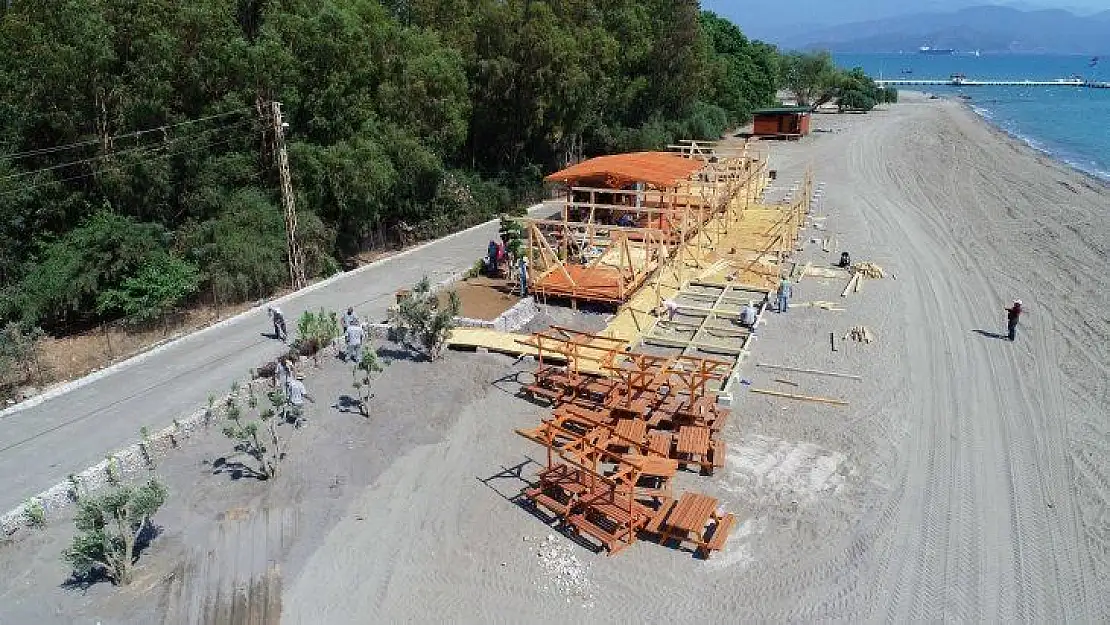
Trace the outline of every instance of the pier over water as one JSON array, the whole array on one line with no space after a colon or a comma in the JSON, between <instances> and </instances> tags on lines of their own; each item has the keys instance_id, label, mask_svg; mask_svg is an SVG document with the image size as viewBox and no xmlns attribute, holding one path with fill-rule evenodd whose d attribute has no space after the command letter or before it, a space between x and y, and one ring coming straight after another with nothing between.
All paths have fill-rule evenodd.
<instances>
[{"instance_id":1,"label":"pier over water","mask_svg":"<svg viewBox=\"0 0 1110 625\"><path fill-rule=\"evenodd\" d=\"M1048 80L972 80L959 76L955 76L947 79L879 79L874 82L879 86L946 86L969 87L1012 86L1037 87L1068 87L1091 88L1110 88L1110 82L1087 81L1080 78L1075 78Z\"/></svg>"}]
</instances>

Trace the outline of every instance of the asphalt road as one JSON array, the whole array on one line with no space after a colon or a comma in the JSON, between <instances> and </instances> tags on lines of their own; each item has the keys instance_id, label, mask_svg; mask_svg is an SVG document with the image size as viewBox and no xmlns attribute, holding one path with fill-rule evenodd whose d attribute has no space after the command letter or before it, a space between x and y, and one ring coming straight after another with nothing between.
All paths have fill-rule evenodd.
<instances>
[{"instance_id":1,"label":"asphalt road","mask_svg":"<svg viewBox=\"0 0 1110 625\"><path fill-rule=\"evenodd\" d=\"M268 336L272 329L264 307L185 337L92 382L33 406L0 415L0 513L19 506L25 499L102 460L108 454L138 440L140 428L159 429L205 405L210 394L223 394L234 380L246 378L248 371L279 355L284 345ZM305 310L354 308L362 319L382 321L397 289L409 287L426 274L434 284L470 267L483 254L490 239L497 236L497 223L490 223L343 275L324 286L288 296L280 304L293 333L296 318Z\"/></svg>"}]
</instances>

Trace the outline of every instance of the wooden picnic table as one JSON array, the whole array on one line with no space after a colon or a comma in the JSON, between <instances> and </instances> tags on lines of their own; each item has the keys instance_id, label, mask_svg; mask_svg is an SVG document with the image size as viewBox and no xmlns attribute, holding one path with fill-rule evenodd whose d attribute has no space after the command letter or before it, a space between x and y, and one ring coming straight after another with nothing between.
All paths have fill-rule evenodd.
<instances>
[{"instance_id":1,"label":"wooden picnic table","mask_svg":"<svg viewBox=\"0 0 1110 625\"><path fill-rule=\"evenodd\" d=\"M676 446L676 453L680 461L698 464L705 473L712 475L714 468L714 463L710 457L712 446L711 436L712 432L709 427L685 425L680 427L678 434Z\"/></svg>"},{"instance_id":2,"label":"wooden picnic table","mask_svg":"<svg viewBox=\"0 0 1110 625\"><path fill-rule=\"evenodd\" d=\"M614 440L610 441L611 446L624 448L628 448L634 445L642 445L647 433L647 422L641 419L621 419L616 422L614 431L615 435Z\"/></svg>"},{"instance_id":3,"label":"wooden picnic table","mask_svg":"<svg viewBox=\"0 0 1110 625\"><path fill-rule=\"evenodd\" d=\"M672 501L664 506L646 528L650 531L658 528L661 532L661 544L665 544L672 538L677 538L681 543L692 542L696 545L695 551L708 557L711 552L722 548L732 527L736 522L736 517L731 514L718 515L717 511L718 499L699 493L686 492L676 501Z\"/></svg>"},{"instance_id":4,"label":"wooden picnic table","mask_svg":"<svg viewBox=\"0 0 1110 625\"><path fill-rule=\"evenodd\" d=\"M694 542L700 546L704 542L703 533L706 526L715 513L719 501L715 498L698 493L685 492L675 504L663 522L661 543L665 544L672 538L678 538L680 542L685 542L691 539L692 533Z\"/></svg>"}]
</instances>

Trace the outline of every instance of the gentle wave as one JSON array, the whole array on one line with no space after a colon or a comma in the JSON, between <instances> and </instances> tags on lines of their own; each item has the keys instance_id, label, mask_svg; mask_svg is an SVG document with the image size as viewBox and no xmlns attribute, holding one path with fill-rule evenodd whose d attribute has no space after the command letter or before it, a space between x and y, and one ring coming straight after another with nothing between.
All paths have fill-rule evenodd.
<instances>
[{"instance_id":1,"label":"gentle wave","mask_svg":"<svg viewBox=\"0 0 1110 625\"><path fill-rule=\"evenodd\" d=\"M1090 161L1084 162L1081 158L1060 149L1053 149L1034 137L1016 130L1011 122L997 119L996 115L988 108L980 106L972 105L971 110L988 123L997 128L1009 136L1024 143L1029 147L1071 168L1110 183L1110 172L1100 168L1097 162Z\"/></svg>"}]
</instances>

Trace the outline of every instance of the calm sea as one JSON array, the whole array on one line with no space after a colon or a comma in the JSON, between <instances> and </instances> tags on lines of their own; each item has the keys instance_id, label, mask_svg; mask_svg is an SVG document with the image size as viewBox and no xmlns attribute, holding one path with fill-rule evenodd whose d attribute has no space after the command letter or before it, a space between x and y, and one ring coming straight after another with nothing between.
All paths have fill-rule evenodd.
<instances>
[{"instance_id":1,"label":"calm sea","mask_svg":"<svg viewBox=\"0 0 1110 625\"><path fill-rule=\"evenodd\" d=\"M1095 89L1068 87L964 87L930 86L915 88L940 95L966 95L971 97L970 103L981 116L1035 148L1082 171L1110 181L1110 89ZM1051 80L1078 75L1089 80L1110 81L1110 56L1100 59L1092 65L1093 57L1026 55L974 55L929 56L914 52L902 54L835 55L836 62L844 68L861 67L871 76L888 78L947 79L953 74L962 73L970 80L993 80L1014 79Z\"/></svg>"}]
</instances>

